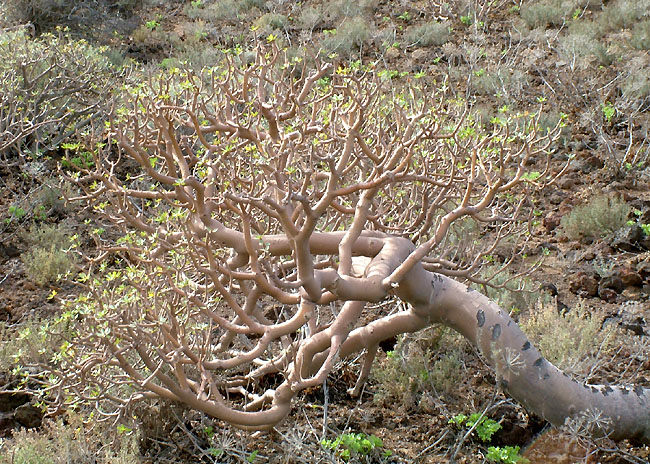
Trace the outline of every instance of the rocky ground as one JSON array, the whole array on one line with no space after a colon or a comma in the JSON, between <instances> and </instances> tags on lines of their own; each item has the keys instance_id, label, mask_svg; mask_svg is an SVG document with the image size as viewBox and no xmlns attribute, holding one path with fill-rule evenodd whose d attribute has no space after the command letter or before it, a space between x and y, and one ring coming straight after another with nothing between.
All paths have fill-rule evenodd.
<instances>
[{"instance_id":1,"label":"rocky ground","mask_svg":"<svg viewBox=\"0 0 650 464\"><path fill-rule=\"evenodd\" d=\"M650 82L650 49L637 44L637 24L649 20L647 11L628 15L631 20L618 23L613 7L632 8L631 2L575 2L569 10L558 2L438 2L405 0L372 2L250 2L239 10L240 1L223 2L233 13L216 8L217 2L145 2L143 6L110 11L106 29L73 28L73 32L109 46L116 60L132 60L150 67L164 67L180 57L199 64L219 47L250 43L255 34L278 34L289 47L303 42L363 61L375 61L407 80L422 72L450 87L454 96L467 99L476 118L490 118L502 111L531 111L543 103L541 123L551 126L566 114L567 126L552 158L558 166L573 157L568 172L536 200L540 216L534 227L535 236L520 253L532 259L544 257L542 264L528 279L542 287L538 303L518 310L517 318L525 320L545 302L564 314L575 314L579 309L602 329L617 334L606 354L575 375L593 382L626 382L650 387L650 362L647 357L650 332L650 228L650 176ZM375 374L359 399L351 398L345 390L354 385L358 362L348 360L324 387L304 393L287 422L272 433L249 435L191 412L160 403L142 417L139 452L145 462L322 462L342 459L324 451L320 443L325 419L329 438L351 431L379 437L390 458L377 450L357 458L364 462L450 462L485 462L487 443L448 422L455 414L487 411L487 416L501 422L502 429L493 436L490 446L520 446L531 463L566 462L650 462L650 448L631 443L592 442L569 430L548 430L545 423L496 390L494 378L475 351L461 341L452 338L454 353L461 353L458 382L440 395L433 389L395 393L395 389L410 390L415 383L409 378L388 393ZM62 281L40 284L29 278L24 258L32 245L27 233L42 204L47 205L44 223L63 224L69 234L82 232L92 214L79 205L65 206L42 196L48 184L54 185L60 154L51 154L40 169L52 175L28 178L20 165L0 164L0 314L2 342L6 348L24 324L58 314L61 302L77 292L75 287ZM628 224L604 235L568 238L562 231L561 218L600 195L622 199L629 207ZM9 439L15 431L30 428L51 436L29 394L0 391L0 436ZM447 32L440 32L425 46L414 42L414 30L433 21L445 22ZM364 18L350 46L328 42L337 28L340 39L350 18ZM19 385L9 362L3 359L0 381L8 391ZM560 315L553 330L571 333L573 320ZM562 12L533 15L535 5L557 6ZM410 335L400 346L423 347L423 339ZM279 16L280 28L259 19L270 12ZM388 368L390 361L383 352L376 369ZM19 218L15 206L20 204L25 213ZM312 21L305 12L309 7L315 11ZM439 357L453 352L444 347Z\"/></svg>"}]
</instances>

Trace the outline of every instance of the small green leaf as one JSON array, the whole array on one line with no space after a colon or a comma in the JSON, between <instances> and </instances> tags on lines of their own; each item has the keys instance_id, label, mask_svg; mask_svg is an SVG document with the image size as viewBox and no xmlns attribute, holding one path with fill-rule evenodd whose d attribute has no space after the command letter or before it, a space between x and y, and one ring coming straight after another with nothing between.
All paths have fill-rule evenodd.
<instances>
[{"instance_id":1,"label":"small green leaf","mask_svg":"<svg viewBox=\"0 0 650 464\"><path fill-rule=\"evenodd\" d=\"M132 429L122 424L121 424L117 426L117 430L119 434L131 433Z\"/></svg>"}]
</instances>

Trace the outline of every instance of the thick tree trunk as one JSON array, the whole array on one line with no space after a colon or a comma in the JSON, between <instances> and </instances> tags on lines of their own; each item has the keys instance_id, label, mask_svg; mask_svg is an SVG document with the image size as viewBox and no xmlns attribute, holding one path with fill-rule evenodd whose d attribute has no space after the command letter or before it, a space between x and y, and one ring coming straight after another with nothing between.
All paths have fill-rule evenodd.
<instances>
[{"instance_id":1,"label":"thick tree trunk","mask_svg":"<svg viewBox=\"0 0 650 464\"><path fill-rule=\"evenodd\" d=\"M613 439L633 439L645 443L650 443L650 390L640 387L633 387L598 385L584 385L572 379L545 359L506 312L487 297L450 278L428 272L417 266L400 285L398 295L412 304L414 314L430 323L442 323L456 330L475 345L495 370L499 386L527 408L555 425L563 425L568 418L579 418L593 435L606 435Z\"/></svg>"}]
</instances>

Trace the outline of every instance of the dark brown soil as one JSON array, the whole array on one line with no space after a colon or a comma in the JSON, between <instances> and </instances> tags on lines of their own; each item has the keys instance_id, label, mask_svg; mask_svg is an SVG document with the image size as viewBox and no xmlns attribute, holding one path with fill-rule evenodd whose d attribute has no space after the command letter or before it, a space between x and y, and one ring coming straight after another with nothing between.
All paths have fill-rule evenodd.
<instances>
[{"instance_id":1,"label":"dark brown soil","mask_svg":"<svg viewBox=\"0 0 650 464\"><path fill-rule=\"evenodd\" d=\"M609 66L597 65L593 56L587 65L573 69L561 60L553 34L565 34L561 28L526 31L511 3L504 3L485 18L485 29L464 24L460 13L449 12L434 1L383 1L373 11L375 36L390 26L396 27L396 43L407 29L435 18L449 19L453 28L450 41L443 46L384 48L379 40L368 40L363 49L363 60L379 59L387 68L413 73L424 71L440 81L445 75L456 96L468 96L470 103L492 114L505 103L522 111L539 107L536 98L545 95L547 108L568 114L568 135L555 149L554 161L559 167L570 154L576 156L567 174L537 198L537 209L543 213L535 229L536 235L520 253L533 258L549 253L531 278L548 288L559 311L570 310L580 304L602 319L603 327L614 324L641 343L647 343L650 332L650 237L632 230L597 240L566 241L558 232L561 217L600 193L620 196L640 213L630 219L639 224L650 224L650 156L646 155L639 165L626 167L607 150L604 137L620 157L629 146L635 149L648 144L648 103L632 116L623 108L609 121L601 120L599 102L616 101L622 90L611 83L628 71L617 60ZM378 436L393 456L366 460L370 462L447 463L454 454L458 463L484 462L486 446L473 436L463 439L464 431L447 423L455 414L483 410L489 403L498 404L487 414L503 425L490 444L494 446L520 446L531 463L590 463L650 462L650 448L629 443L589 442L555 430L496 391L492 374L469 348L466 361L467 376L451 395L418 397L417 404L381 404L372 400L378 387L370 381L360 398L351 398L346 390L354 385L359 363L346 364L327 381L327 400L322 386L303 393L287 422L271 433L253 435L227 430L226 425L214 422L214 429L233 436L231 462L245 462L245 457L258 450L257 462L326 462L320 446L326 403L328 439L349 431ZM18 168L3 168L0 185L0 319L13 329L29 318L41 319L59 313L61 301L77 291L72 285L61 283L40 287L27 278L21 256L29 247L22 235L30 220L11 220L8 207L29 199L37 185L24 181ZM169 419L167 428L142 435L143 462L220 462L204 454L210 445L204 431L208 419L186 411ZM499 66L524 71L529 79L508 98L471 90L465 76ZM174 54L174 41L167 36L137 41L127 34L110 44L141 63L155 63ZM591 382L616 381L625 369L637 373L627 380L650 388L650 361L630 358L632 351L621 345L618 357L599 367L600 377L590 377ZM25 396L0 392L0 438L15 429L40 425ZM163 31L172 35L190 21L179 2L132 12L134 21L144 22L160 14ZM227 45L237 31L249 31L255 12L240 21L224 21L208 40ZM65 222L73 231L84 227L82 220L93 217L74 205L62 216L52 215L45 220L52 223ZM337 24L329 17L313 31L312 40L318 41ZM300 8L290 2L274 2L276 12L297 16ZM631 32L624 30L604 36L611 49ZM640 69L650 70L648 51L636 53ZM0 383L12 388L17 384L9 372L2 372ZM585 10L583 20L595 20L603 10L596 8ZM285 31L295 42L305 37L297 27ZM327 4L315 1L302 4L315 6ZM398 19L408 11L410 21ZM546 42L534 38L541 34L548 38ZM300 435L302 442L296 444L293 435ZM586 116L599 121L596 128ZM55 160L47 167L54 173Z\"/></svg>"}]
</instances>

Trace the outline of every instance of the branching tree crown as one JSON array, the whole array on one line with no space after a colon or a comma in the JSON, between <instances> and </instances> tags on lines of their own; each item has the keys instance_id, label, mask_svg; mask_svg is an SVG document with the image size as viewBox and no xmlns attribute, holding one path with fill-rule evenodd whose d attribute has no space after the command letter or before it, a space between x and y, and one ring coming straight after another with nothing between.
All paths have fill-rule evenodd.
<instances>
[{"instance_id":1,"label":"branching tree crown","mask_svg":"<svg viewBox=\"0 0 650 464\"><path fill-rule=\"evenodd\" d=\"M486 131L469 119L463 102L442 98L443 91L413 84L397 89L369 68L336 68L329 64L288 59L281 51L260 49L254 62L244 64L233 54L225 67L200 75L177 71L132 90L129 104L118 110L109 129L111 142L97 151L94 168L75 177L88 201L125 231L116 243L96 234L103 253L93 260L94 271L80 277L90 290L61 320L76 321L70 342L61 354L51 389L61 404L80 399L94 402L108 414L108 402L126 408L131 402L148 396L174 400L245 429L270 429L287 416L296 393L322 383L341 357L364 350L365 358L353 393L358 395L382 340L434 324L447 324L473 342L496 372L499 386L536 413L558 425L570 417L596 411L607 420L595 421L593 433L650 440L647 389L582 385L570 379L542 357L508 315L493 302L458 279L480 281L478 272L500 242L525 240L533 192L562 174L552 171L548 154L558 130L538 132L534 116L495 119ZM370 313L366 305L390 298L403 300L407 309L385 316Z\"/></svg>"},{"instance_id":2,"label":"branching tree crown","mask_svg":"<svg viewBox=\"0 0 650 464\"><path fill-rule=\"evenodd\" d=\"M56 34L45 34L38 39L31 39L27 30L21 28L16 30L0 31L0 121L0 160L6 166L22 165L28 161L56 148L106 113L115 79L126 78L125 74L113 67L101 48L97 48L82 40L73 40L61 30Z\"/></svg>"}]
</instances>

